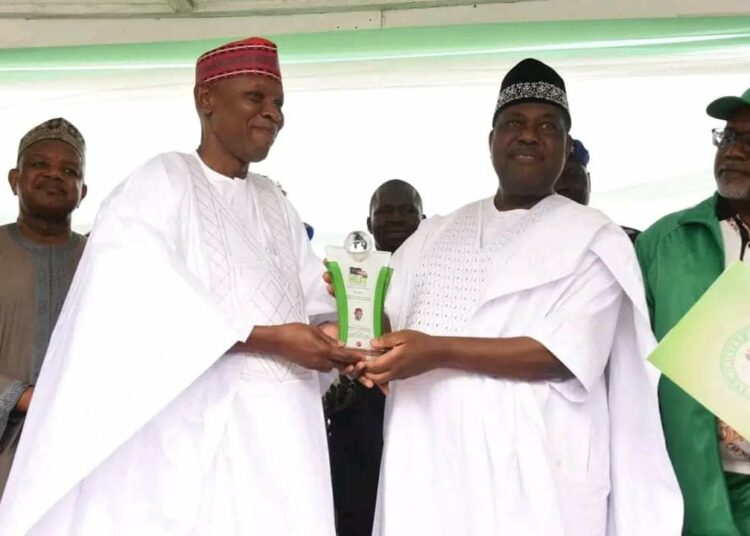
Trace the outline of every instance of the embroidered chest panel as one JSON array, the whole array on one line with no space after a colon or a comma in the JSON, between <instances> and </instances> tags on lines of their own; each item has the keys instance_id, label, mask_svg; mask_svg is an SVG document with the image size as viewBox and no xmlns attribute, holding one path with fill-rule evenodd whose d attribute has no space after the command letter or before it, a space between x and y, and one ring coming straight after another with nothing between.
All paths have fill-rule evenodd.
<instances>
[{"instance_id":1,"label":"embroidered chest panel","mask_svg":"<svg viewBox=\"0 0 750 536\"><path fill-rule=\"evenodd\" d=\"M465 210L450 226L445 229L431 247L422 257L416 269L406 324L407 329L415 329L433 334L454 335L461 332L476 308L481 291L485 287L488 269L492 260L491 251L477 247L480 210Z\"/></svg>"},{"instance_id":2,"label":"embroidered chest panel","mask_svg":"<svg viewBox=\"0 0 750 536\"><path fill-rule=\"evenodd\" d=\"M299 279L293 239L286 211L270 181L256 181L255 186L260 212L258 220L262 223L256 231L257 236L250 236L230 213L204 175L198 162L191 157L184 157L193 178L192 183L200 225L201 243L210 275L210 291L213 299L221 309L228 312L238 328L250 328L249 317L260 317L267 326L296 322L306 322L303 295ZM311 377L311 371L272 355L253 355L246 360L244 375L252 379L283 381ZM238 250L246 261L239 262L235 260Z\"/></svg>"},{"instance_id":3,"label":"embroidered chest panel","mask_svg":"<svg viewBox=\"0 0 750 536\"><path fill-rule=\"evenodd\" d=\"M482 202L466 206L431 244L423 254L415 271L406 322L406 329L414 329L437 335L461 335L481 303L486 287L510 258L502 257L503 251L553 208L557 203L544 200L518 220L512 223L485 246L480 248Z\"/></svg>"}]
</instances>

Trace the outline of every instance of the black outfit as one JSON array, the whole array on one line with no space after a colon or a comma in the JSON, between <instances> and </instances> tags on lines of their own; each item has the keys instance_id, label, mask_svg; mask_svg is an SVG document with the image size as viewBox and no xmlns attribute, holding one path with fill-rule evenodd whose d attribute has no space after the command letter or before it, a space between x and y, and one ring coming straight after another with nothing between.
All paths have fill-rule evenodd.
<instances>
[{"instance_id":1,"label":"black outfit","mask_svg":"<svg viewBox=\"0 0 750 536\"><path fill-rule=\"evenodd\" d=\"M356 382L341 376L339 384L331 388L325 397L324 402L328 426L328 437L337 532L338 536L371 536L374 516L383 443L383 425L385 397L377 387L369 389Z\"/></svg>"},{"instance_id":2,"label":"black outfit","mask_svg":"<svg viewBox=\"0 0 750 536\"><path fill-rule=\"evenodd\" d=\"M636 229L624 226L620 226L625 232L628 236L628 237L634 245L635 243L637 238L641 233L641 231Z\"/></svg>"}]
</instances>

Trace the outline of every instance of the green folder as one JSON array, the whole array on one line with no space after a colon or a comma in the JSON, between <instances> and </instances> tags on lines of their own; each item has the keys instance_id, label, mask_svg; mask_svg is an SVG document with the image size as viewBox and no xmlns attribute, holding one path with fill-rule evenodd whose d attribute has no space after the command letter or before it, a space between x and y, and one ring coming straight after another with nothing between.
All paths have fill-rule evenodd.
<instances>
[{"instance_id":1,"label":"green folder","mask_svg":"<svg viewBox=\"0 0 750 536\"><path fill-rule=\"evenodd\" d=\"M648 359L670 379L722 420L746 438L750 438L750 266L737 261L727 269L673 329L666 336Z\"/></svg>"}]
</instances>

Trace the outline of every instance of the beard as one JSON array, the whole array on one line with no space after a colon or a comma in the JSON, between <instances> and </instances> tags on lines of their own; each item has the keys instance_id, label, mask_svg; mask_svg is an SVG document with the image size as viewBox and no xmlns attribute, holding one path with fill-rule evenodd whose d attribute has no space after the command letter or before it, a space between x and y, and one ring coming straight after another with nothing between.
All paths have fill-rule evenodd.
<instances>
[{"instance_id":1,"label":"beard","mask_svg":"<svg viewBox=\"0 0 750 536\"><path fill-rule=\"evenodd\" d=\"M726 199L742 201L750 201L750 179L744 180L736 180L726 181L719 178L717 181L717 189L720 195Z\"/></svg>"}]
</instances>

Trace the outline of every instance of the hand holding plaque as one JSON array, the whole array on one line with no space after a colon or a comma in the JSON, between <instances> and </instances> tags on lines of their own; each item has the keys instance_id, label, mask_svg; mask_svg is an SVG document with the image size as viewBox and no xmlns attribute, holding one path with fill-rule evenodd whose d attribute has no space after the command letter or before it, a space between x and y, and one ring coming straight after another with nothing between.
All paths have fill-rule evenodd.
<instances>
[{"instance_id":1,"label":"hand holding plaque","mask_svg":"<svg viewBox=\"0 0 750 536\"><path fill-rule=\"evenodd\" d=\"M384 308L385 295L390 279L392 271L388 266L391 254L375 250L373 238L365 231L354 231L347 236L343 247L326 246L327 265L335 292L339 323L339 339L349 347L376 353L370 344L371 339L379 337L383 334Z\"/></svg>"}]
</instances>

